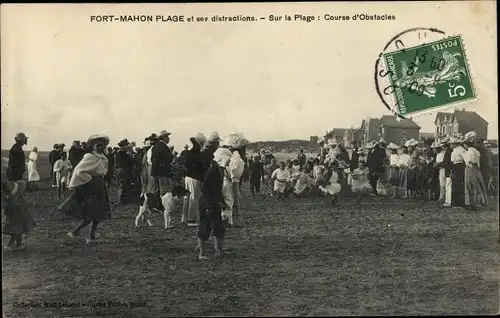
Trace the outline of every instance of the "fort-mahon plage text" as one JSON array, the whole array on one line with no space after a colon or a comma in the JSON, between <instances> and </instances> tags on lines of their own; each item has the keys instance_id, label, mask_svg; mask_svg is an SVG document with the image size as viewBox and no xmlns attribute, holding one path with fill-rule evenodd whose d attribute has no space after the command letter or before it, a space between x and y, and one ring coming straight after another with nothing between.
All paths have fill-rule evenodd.
<instances>
[{"instance_id":1,"label":"fort-mahon plage text","mask_svg":"<svg viewBox=\"0 0 500 318\"><path fill-rule=\"evenodd\" d=\"M109 14L101 15L90 15L90 22L95 23L132 22L155 23L207 23L230 22L257 22L261 21L274 22L305 22L307 23L321 21L392 21L396 20L396 16L391 14L381 14L359 13L351 15L340 15L332 13L325 13L321 15L317 15L293 13L280 15L272 14L266 16L234 15L229 16L223 15L200 16L188 15L155 15L151 14L147 15L142 14L132 15Z\"/></svg>"}]
</instances>

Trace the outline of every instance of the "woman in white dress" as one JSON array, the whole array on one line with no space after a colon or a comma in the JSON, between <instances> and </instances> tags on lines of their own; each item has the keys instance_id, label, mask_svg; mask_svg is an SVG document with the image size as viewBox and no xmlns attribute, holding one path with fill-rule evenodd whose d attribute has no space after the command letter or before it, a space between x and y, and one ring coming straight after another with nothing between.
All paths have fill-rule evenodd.
<instances>
[{"instance_id":1,"label":"woman in white dress","mask_svg":"<svg viewBox=\"0 0 500 318\"><path fill-rule=\"evenodd\" d=\"M30 185L34 183L35 182L40 181L40 176L37 170L38 152L37 146L36 148L35 146L30 154L29 153L27 165L28 169L28 184Z\"/></svg>"}]
</instances>

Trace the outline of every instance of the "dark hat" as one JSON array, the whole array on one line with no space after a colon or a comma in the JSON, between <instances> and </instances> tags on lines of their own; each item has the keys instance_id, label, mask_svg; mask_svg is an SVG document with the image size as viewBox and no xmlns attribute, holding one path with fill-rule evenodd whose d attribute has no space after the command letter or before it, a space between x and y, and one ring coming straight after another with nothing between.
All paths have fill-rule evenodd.
<instances>
[{"instance_id":1,"label":"dark hat","mask_svg":"<svg viewBox=\"0 0 500 318\"><path fill-rule=\"evenodd\" d=\"M125 139L121 140L118 144L119 147L124 147L129 145L129 143L128 139Z\"/></svg>"},{"instance_id":2,"label":"dark hat","mask_svg":"<svg viewBox=\"0 0 500 318\"><path fill-rule=\"evenodd\" d=\"M21 141L26 140L29 138L22 132L18 133L17 133L15 137L15 141Z\"/></svg>"}]
</instances>

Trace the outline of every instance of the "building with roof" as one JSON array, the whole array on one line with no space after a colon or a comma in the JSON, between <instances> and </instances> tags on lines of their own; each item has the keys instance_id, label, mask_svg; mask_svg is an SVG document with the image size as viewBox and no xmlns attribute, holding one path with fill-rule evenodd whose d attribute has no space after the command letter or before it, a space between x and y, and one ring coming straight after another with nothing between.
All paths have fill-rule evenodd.
<instances>
[{"instance_id":1,"label":"building with roof","mask_svg":"<svg viewBox=\"0 0 500 318\"><path fill-rule=\"evenodd\" d=\"M488 122L474 111L465 111L465 108L460 110L456 110L452 113L438 112L435 119L436 133L438 137L464 135L470 131L475 131L477 135L477 138L483 139L487 139Z\"/></svg>"},{"instance_id":2,"label":"building with roof","mask_svg":"<svg viewBox=\"0 0 500 318\"><path fill-rule=\"evenodd\" d=\"M343 143L345 148L351 148L353 144L360 145L362 144L363 131L360 127L356 128L352 127L348 129L347 128L344 134Z\"/></svg>"},{"instance_id":3,"label":"building with roof","mask_svg":"<svg viewBox=\"0 0 500 318\"><path fill-rule=\"evenodd\" d=\"M410 119L398 120L396 116L392 115L385 115L379 118L370 118L363 120L361 126L362 134L361 143L363 146L373 140L378 141L383 138L386 143L390 143L401 144L412 138L416 140L420 140L420 134L419 134L421 127L412 120Z\"/></svg>"},{"instance_id":4,"label":"building with roof","mask_svg":"<svg viewBox=\"0 0 500 318\"><path fill-rule=\"evenodd\" d=\"M326 134L325 137L327 139L334 139L338 144L342 143L343 145L344 141L344 136L347 129L341 128L334 128Z\"/></svg>"}]
</instances>

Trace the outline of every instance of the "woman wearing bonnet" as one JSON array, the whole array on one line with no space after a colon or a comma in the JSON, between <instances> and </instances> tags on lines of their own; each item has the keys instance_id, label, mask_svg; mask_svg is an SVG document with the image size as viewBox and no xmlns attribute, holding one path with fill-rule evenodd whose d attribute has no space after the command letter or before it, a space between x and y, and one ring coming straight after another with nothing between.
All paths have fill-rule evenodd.
<instances>
[{"instance_id":1,"label":"woman wearing bonnet","mask_svg":"<svg viewBox=\"0 0 500 318\"><path fill-rule=\"evenodd\" d=\"M73 191L69 197L59 206L59 210L67 215L81 220L81 223L72 231L67 234L70 239L78 236L81 230L85 227L91 224L91 229L89 238L86 243L91 243L95 241L95 234L98 224L105 220L110 219L111 213L108 194L104 178L107 172L107 167L108 163L104 151L109 142L109 138L104 135L92 135L87 142L87 152L75 168L68 187Z\"/></svg>"},{"instance_id":2,"label":"woman wearing bonnet","mask_svg":"<svg viewBox=\"0 0 500 318\"><path fill-rule=\"evenodd\" d=\"M465 205L469 207L474 208L488 204L487 191L480 168L480 153L475 147L476 132L472 131L465 135L464 147L467 151L462 154L465 164L465 173L464 177L465 181Z\"/></svg>"},{"instance_id":3,"label":"woman wearing bonnet","mask_svg":"<svg viewBox=\"0 0 500 318\"><path fill-rule=\"evenodd\" d=\"M240 184L242 175L243 175L245 164L242 158L245 158L246 147L250 142L240 133L232 133L223 140L227 140L226 145L232 154L231 158L229 162L224 180L223 193L227 207L222 213L224 219L228 221L229 226L244 226L244 221L241 214L241 199Z\"/></svg>"}]
</instances>

